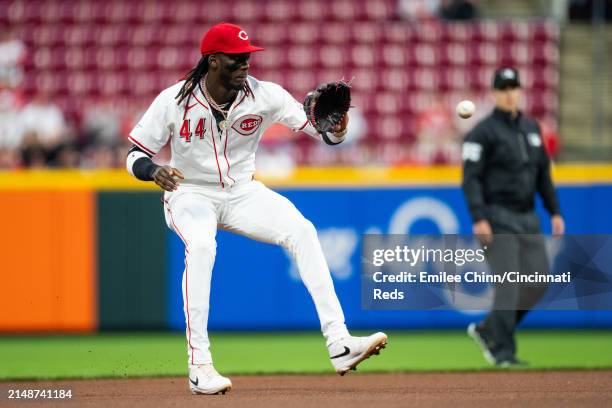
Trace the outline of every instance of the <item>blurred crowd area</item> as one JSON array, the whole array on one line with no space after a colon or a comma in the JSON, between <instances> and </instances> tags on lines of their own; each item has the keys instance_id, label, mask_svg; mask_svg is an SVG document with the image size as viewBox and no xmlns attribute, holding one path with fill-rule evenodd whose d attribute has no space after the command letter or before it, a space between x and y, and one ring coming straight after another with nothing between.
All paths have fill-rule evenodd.
<instances>
[{"instance_id":1,"label":"blurred crowd area","mask_svg":"<svg viewBox=\"0 0 612 408\"><path fill-rule=\"evenodd\" d=\"M501 65L514 65L520 70L525 92L524 110L540 120L549 151L553 156L561 149L557 133L559 40L559 25L553 21L495 21L479 19L482 2L462 0L308 0L293 2L282 0L249 0L149 2L144 0L99 2L94 0L68 1L0 1L0 168L108 168L124 166L128 133L159 92L182 78L199 59L198 44L205 29L220 21L232 21L245 27L253 42L267 49L252 56L251 75L281 84L299 100L319 83L341 79L352 80L353 96L348 141L334 149L278 125L269 129L261 145L258 158L261 171L281 172L299 165L357 165L452 164L460 162L460 143L466 132L493 108L489 93L492 70ZM468 120L459 119L453 108L463 98L476 102L477 114ZM158 155L157 162L169 160L167 148Z\"/></svg>"}]
</instances>

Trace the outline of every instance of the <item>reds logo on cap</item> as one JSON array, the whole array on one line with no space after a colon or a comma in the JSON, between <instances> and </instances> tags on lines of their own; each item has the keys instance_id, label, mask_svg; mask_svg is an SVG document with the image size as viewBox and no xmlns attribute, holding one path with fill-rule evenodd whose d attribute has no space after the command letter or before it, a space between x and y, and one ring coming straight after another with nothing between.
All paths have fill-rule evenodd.
<instances>
[{"instance_id":1,"label":"reds logo on cap","mask_svg":"<svg viewBox=\"0 0 612 408\"><path fill-rule=\"evenodd\" d=\"M241 117L236 120L232 126L232 130L233 129L243 136L247 136L252 134L258 129L262 122L263 118L258 115L249 114Z\"/></svg>"},{"instance_id":2,"label":"reds logo on cap","mask_svg":"<svg viewBox=\"0 0 612 408\"><path fill-rule=\"evenodd\" d=\"M249 53L263 50L263 48L252 45L248 35L244 29L237 25L226 23L220 23L209 29L203 36L200 46L200 51L202 55L208 55L217 53L234 54L238 54Z\"/></svg>"}]
</instances>

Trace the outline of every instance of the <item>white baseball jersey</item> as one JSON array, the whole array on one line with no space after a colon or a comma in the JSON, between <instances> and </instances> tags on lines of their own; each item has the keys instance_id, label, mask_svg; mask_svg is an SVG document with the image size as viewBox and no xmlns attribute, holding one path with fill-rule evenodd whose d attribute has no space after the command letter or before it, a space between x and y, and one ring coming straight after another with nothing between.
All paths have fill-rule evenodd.
<instances>
[{"instance_id":1,"label":"white baseball jersey","mask_svg":"<svg viewBox=\"0 0 612 408\"><path fill-rule=\"evenodd\" d=\"M302 106L287 91L277 84L258 80L250 76L247 79L250 91L240 90L229 110L227 128L219 133L211 108L203 94L199 85L189 98L185 98L179 106L175 97L185 81L180 82L161 92L129 135L129 140L153 156L170 140L172 153L171 166L180 170L186 178L181 184L204 184L217 183L224 187L252 178L255 171L255 154L260 140L265 130L273 123L280 123L296 131L303 131L316 138L322 138L308 121ZM329 136L335 142L342 140Z\"/></svg>"}]
</instances>

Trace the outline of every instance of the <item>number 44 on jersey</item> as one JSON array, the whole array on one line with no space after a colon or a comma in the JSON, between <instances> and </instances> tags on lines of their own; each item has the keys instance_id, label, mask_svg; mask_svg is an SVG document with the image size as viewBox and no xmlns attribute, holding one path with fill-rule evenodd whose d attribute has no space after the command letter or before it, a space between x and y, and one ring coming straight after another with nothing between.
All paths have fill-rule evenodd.
<instances>
[{"instance_id":1,"label":"number 44 on jersey","mask_svg":"<svg viewBox=\"0 0 612 408\"><path fill-rule=\"evenodd\" d=\"M200 118L197 124L193 133L191 131L191 119L186 119L184 120L180 130L180 137L185 139L186 142L191 142L191 138L195 133L195 137L199 137L200 139L204 139L205 125L205 118Z\"/></svg>"}]
</instances>

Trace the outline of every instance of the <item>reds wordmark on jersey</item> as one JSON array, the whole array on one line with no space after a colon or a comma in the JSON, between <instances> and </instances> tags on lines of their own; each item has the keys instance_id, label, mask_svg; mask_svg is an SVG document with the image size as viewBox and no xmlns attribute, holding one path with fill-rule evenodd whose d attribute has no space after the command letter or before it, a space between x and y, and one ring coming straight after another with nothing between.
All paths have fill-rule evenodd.
<instances>
[{"instance_id":1,"label":"reds wordmark on jersey","mask_svg":"<svg viewBox=\"0 0 612 408\"><path fill-rule=\"evenodd\" d=\"M252 178L255 171L255 155L258 144L265 130L273 123L280 123L296 131L302 130L316 138L322 138L308 121L301 104L279 85L269 82L261 81L249 76L247 80L252 93L248 95L241 89L228 112L228 125L225 130L219 131L210 106L198 86L191 96L178 106L175 97L182 85L182 81L166 89L160 93L129 135L129 140L153 156L171 139L172 156L170 165L180 170L186 178L181 184L217 183L224 187Z\"/></svg>"}]
</instances>

